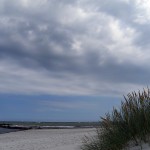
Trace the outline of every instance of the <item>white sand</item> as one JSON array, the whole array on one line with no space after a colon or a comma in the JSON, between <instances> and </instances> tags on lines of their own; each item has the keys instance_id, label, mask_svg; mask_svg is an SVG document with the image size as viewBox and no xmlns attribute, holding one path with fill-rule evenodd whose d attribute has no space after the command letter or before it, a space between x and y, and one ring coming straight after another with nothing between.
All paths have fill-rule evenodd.
<instances>
[{"instance_id":1,"label":"white sand","mask_svg":"<svg viewBox=\"0 0 150 150\"><path fill-rule=\"evenodd\" d=\"M0 135L0 150L79 150L81 145L82 145L82 139L85 135L88 136L95 134L95 129L45 129L41 130L31 130L15 132L3 134Z\"/></svg>"},{"instance_id":2,"label":"white sand","mask_svg":"<svg viewBox=\"0 0 150 150\"><path fill-rule=\"evenodd\" d=\"M80 146L82 145L82 140L84 136L90 136L88 137L95 135L95 129L44 129L40 130L31 130L15 132L8 133L4 134L0 134L0 150L80 150ZM148 144L143 144L143 148L142 150L150 150L150 145ZM141 150L140 147L139 146L135 146L137 147L128 148L128 150Z\"/></svg>"},{"instance_id":3,"label":"white sand","mask_svg":"<svg viewBox=\"0 0 150 150\"><path fill-rule=\"evenodd\" d=\"M142 145L142 150L150 150L150 145L147 143L143 144ZM139 146L133 146L135 147L130 147L129 150L141 150L141 147Z\"/></svg>"}]
</instances>

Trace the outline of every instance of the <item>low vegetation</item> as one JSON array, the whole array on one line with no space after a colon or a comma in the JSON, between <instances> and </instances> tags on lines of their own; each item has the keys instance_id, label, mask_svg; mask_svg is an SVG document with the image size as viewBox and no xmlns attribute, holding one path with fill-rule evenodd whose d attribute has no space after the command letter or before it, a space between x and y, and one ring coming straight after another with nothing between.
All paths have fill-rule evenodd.
<instances>
[{"instance_id":1,"label":"low vegetation","mask_svg":"<svg viewBox=\"0 0 150 150\"><path fill-rule=\"evenodd\" d=\"M127 148L131 142L136 145L140 145L142 150L142 143L145 142L149 142L150 140L150 89L145 89L141 92L133 92L124 97L124 101L121 102L121 107L119 110L115 108L113 109L112 113L107 113L105 117L101 120L100 126L97 130L97 133L95 137L85 137L83 143L82 150L121 150Z\"/></svg>"}]
</instances>

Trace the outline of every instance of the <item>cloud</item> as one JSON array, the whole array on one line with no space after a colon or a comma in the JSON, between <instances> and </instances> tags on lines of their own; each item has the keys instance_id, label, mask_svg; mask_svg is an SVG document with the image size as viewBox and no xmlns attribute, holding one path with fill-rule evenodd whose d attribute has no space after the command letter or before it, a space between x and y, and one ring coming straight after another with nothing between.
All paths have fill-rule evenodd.
<instances>
[{"instance_id":1,"label":"cloud","mask_svg":"<svg viewBox=\"0 0 150 150\"><path fill-rule=\"evenodd\" d=\"M136 0L131 1L129 0L98 1L92 2L88 0L69 1L39 0L32 2L28 0L16 0L12 1L8 0L2 0L0 3L0 25L0 81L1 79L0 92L3 93L50 94L68 95L117 95L126 91L143 87L148 85L150 72L149 69L149 31L149 22L148 9L144 10L146 6L146 2L140 7L140 1Z\"/></svg>"}]
</instances>

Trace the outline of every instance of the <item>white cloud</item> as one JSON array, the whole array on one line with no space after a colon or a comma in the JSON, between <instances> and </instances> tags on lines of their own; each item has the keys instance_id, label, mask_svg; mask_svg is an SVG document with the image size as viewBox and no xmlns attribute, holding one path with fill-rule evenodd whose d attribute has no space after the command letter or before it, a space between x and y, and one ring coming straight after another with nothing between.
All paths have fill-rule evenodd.
<instances>
[{"instance_id":1,"label":"white cloud","mask_svg":"<svg viewBox=\"0 0 150 150\"><path fill-rule=\"evenodd\" d=\"M139 9L138 13L139 11L138 16L141 17L144 21L145 19L145 23L147 19L148 22L150 18L150 1L146 0L136 0L136 5L137 9Z\"/></svg>"}]
</instances>

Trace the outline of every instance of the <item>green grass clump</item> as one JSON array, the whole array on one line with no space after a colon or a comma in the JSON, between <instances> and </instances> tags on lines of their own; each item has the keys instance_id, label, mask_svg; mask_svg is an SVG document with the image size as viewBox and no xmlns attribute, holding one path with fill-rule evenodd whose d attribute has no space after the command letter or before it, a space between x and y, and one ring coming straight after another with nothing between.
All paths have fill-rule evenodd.
<instances>
[{"instance_id":1,"label":"green grass clump","mask_svg":"<svg viewBox=\"0 0 150 150\"><path fill-rule=\"evenodd\" d=\"M83 145L81 149L84 150L120 150L128 147L128 146L131 140L135 145L140 145L142 150L142 145L141 143L150 141L150 91L149 89L145 89L141 92L134 92L130 93L125 97L124 95L124 101L121 102L121 107L119 110L115 108L113 110L111 114L107 112L106 116L101 118L100 126L97 130L97 133L95 137L88 137L84 138Z\"/></svg>"}]
</instances>

